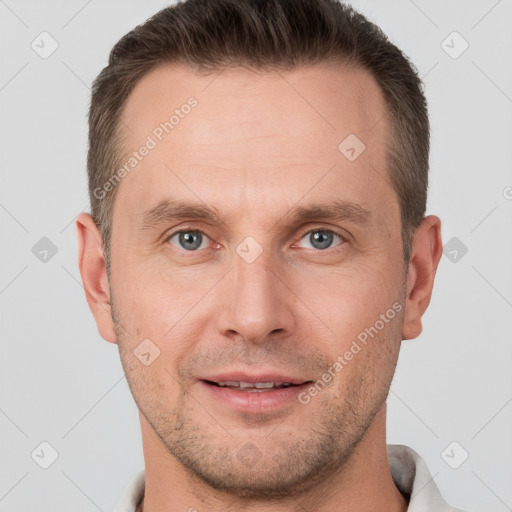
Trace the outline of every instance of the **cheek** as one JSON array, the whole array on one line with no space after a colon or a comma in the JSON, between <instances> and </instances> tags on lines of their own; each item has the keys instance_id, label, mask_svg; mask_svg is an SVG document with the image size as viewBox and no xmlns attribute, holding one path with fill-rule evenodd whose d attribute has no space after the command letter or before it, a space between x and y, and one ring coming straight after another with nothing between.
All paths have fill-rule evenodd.
<instances>
[{"instance_id":1,"label":"cheek","mask_svg":"<svg viewBox=\"0 0 512 512\"><path fill-rule=\"evenodd\" d=\"M379 319L379 315L386 312L398 298L399 292L394 268L386 272L381 265L359 264L348 268L328 269L316 273L312 272L306 276L301 276L291 288L298 290L299 297L303 298L305 304L311 311L307 314L312 315L320 320L323 325L330 330L330 335L340 342L348 341L366 327L372 325Z\"/></svg>"},{"instance_id":2,"label":"cheek","mask_svg":"<svg viewBox=\"0 0 512 512\"><path fill-rule=\"evenodd\" d=\"M131 259L117 261L117 272L113 279L113 295L119 320L129 333L130 338L140 340L148 338L159 344L179 341L182 345L189 337L190 318L199 319L207 313L204 309L209 301L202 299L214 286L218 276L209 271L194 269L169 269L168 265L156 258L151 263L135 258Z\"/></svg>"},{"instance_id":3,"label":"cheek","mask_svg":"<svg viewBox=\"0 0 512 512\"><path fill-rule=\"evenodd\" d=\"M119 344L120 352L120 356L127 381L135 401L139 409L147 415L152 411L168 409L168 404L176 402L178 398L180 387L176 382L176 378L170 370L169 362L167 358L167 354L163 351L149 365L143 362L144 358L137 357L137 352L140 356L141 351L127 343ZM144 347L145 352L154 352L149 346Z\"/></svg>"}]
</instances>

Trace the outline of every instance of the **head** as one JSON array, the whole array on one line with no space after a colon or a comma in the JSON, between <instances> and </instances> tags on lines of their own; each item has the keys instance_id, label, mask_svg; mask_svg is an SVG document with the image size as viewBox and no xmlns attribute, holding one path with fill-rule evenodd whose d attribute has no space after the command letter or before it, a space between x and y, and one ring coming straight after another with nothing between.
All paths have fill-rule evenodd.
<instances>
[{"instance_id":1,"label":"head","mask_svg":"<svg viewBox=\"0 0 512 512\"><path fill-rule=\"evenodd\" d=\"M440 219L425 216L428 176L429 126L422 86L413 66L376 26L344 4L333 1L277 0L190 0L161 11L122 38L111 51L109 63L94 82L90 112L88 168L92 214L79 217L80 266L87 297L102 337L118 345L126 376L146 429L167 453L207 484L247 496L283 496L343 465L383 412L402 339L418 337L441 253ZM304 383L294 400L260 411L234 407L217 398L216 385L205 382L235 370L247 374L280 373Z\"/></svg>"}]
</instances>

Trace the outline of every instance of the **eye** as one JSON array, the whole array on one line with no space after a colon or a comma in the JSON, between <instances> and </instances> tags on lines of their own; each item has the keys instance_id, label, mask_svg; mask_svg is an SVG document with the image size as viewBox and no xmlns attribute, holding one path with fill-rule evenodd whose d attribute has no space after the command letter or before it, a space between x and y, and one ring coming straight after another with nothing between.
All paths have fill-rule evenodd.
<instances>
[{"instance_id":1,"label":"eye","mask_svg":"<svg viewBox=\"0 0 512 512\"><path fill-rule=\"evenodd\" d=\"M208 244L206 241L210 239L200 230L185 230L183 231L179 231L171 235L168 240L173 246L190 251L195 251L202 248L206 248Z\"/></svg>"},{"instance_id":2,"label":"eye","mask_svg":"<svg viewBox=\"0 0 512 512\"><path fill-rule=\"evenodd\" d=\"M182 230L174 233L167 239L173 246L191 252L208 247L209 238L206 234L199 230ZM340 243L336 245L340 245L344 240L341 235L331 230L325 229L317 229L307 232L301 239L306 241L306 248L310 248L320 250L324 250L330 248L335 240L338 239Z\"/></svg>"},{"instance_id":3,"label":"eye","mask_svg":"<svg viewBox=\"0 0 512 512\"><path fill-rule=\"evenodd\" d=\"M333 242L337 238L342 242L344 241L341 235L338 234L333 231L325 229L317 229L307 232L301 239L301 241L304 240L311 245L305 247L310 248L322 250L330 248Z\"/></svg>"}]
</instances>

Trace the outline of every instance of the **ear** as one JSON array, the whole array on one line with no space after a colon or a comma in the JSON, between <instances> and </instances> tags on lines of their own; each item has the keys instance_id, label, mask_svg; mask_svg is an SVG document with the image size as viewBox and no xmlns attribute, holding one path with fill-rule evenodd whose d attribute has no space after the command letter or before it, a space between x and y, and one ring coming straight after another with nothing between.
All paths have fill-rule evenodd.
<instances>
[{"instance_id":1,"label":"ear","mask_svg":"<svg viewBox=\"0 0 512 512\"><path fill-rule=\"evenodd\" d=\"M78 262L81 276L86 295L87 302L96 321L98 331L105 340L113 343L117 343L111 312L110 292L106 269L106 264L103 252L103 246L100 233L90 214L83 213L76 219L76 224L78 243Z\"/></svg>"},{"instance_id":2,"label":"ear","mask_svg":"<svg viewBox=\"0 0 512 512\"><path fill-rule=\"evenodd\" d=\"M406 340L418 337L422 330L421 318L430 302L435 276L443 250L441 235L441 220L436 216L431 215L426 217L418 227L415 233L412 245L412 252L407 279L404 321L402 331L402 339Z\"/></svg>"}]
</instances>

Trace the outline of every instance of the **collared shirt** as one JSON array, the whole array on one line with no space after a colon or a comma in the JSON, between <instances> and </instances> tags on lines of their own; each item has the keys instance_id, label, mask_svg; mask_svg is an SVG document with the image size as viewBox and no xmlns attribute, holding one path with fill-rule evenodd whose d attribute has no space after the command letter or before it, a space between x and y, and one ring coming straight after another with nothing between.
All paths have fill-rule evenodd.
<instances>
[{"instance_id":1,"label":"collared shirt","mask_svg":"<svg viewBox=\"0 0 512 512\"><path fill-rule=\"evenodd\" d=\"M408 512L463 512L448 505L443 499L423 459L412 448L402 445L387 445L388 456L392 477L396 486L409 500ZM144 496L145 484L145 470L143 469L135 474L113 512L139 512L139 507Z\"/></svg>"}]
</instances>

